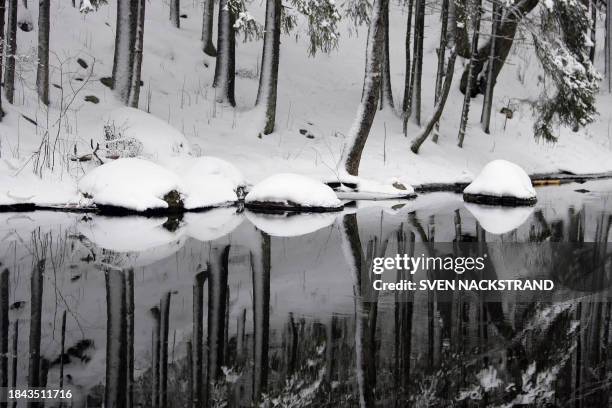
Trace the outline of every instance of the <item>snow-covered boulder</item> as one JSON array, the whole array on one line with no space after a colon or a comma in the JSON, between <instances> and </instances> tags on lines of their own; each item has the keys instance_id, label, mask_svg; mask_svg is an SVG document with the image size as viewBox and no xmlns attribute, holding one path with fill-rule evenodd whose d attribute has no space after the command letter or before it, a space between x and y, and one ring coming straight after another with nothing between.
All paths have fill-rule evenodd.
<instances>
[{"instance_id":1,"label":"snow-covered boulder","mask_svg":"<svg viewBox=\"0 0 612 408\"><path fill-rule=\"evenodd\" d=\"M105 137L106 156L109 158L142 157L162 163L174 157L183 157L188 155L191 151L189 143L183 134L165 121L160 119L153 115L137 109L128 107L122 107L112 111L102 119Z\"/></svg>"},{"instance_id":2,"label":"snow-covered boulder","mask_svg":"<svg viewBox=\"0 0 612 408\"><path fill-rule=\"evenodd\" d=\"M514 230L518 228L528 220L533 210L532 206L503 207L497 206L483 205L471 203L465 203L465 206L468 210L475 218L479 223L483 229L490 233L500 235Z\"/></svg>"},{"instance_id":3,"label":"snow-covered boulder","mask_svg":"<svg viewBox=\"0 0 612 408\"><path fill-rule=\"evenodd\" d=\"M528 175L521 167L511 162L504 160L494 160L485 165L477 177L463 190L463 196L465 201L483 204L504 205L533 205L537 200L536 192Z\"/></svg>"},{"instance_id":4,"label":"snow-covered boulder","mask_svg":"<svg viewBox=\"0 0 612 408\"><path fill-rule=\"evenodd\" d=\"M155 211L168 211L180 209L183 205L181 201L181 182L179 177L174 173L155 163L146 160L135 158L126 158L112 161L98 167L86 174L79 182L78 189L84 197L89 199L100 208L116 209L136 212Z\"/></svg>"},{"instance_id":5,"label":"snow-covered boulder","mask_svg":"<svg viewBox=\"0 0 612 408\"><path fill-rule=\"evenodd\" d=\"M207 156L200 157L187 157L175 159L168 163L168 167L180 177L185 194L184 205L187 210L207 208L231 205L243 197L246 186L246 181L243 175L235 166L228 162L218 158Z\"/></svg>"},{"instance_id":6,"label":"snow-covered boulder","mask_svg":"<svg viewBox=\"0 0 612 408\"><path fill-rule=\"evenodd\" d=\"M248 210L246 213L249 221L259 230L266 233L271 236L282 237L291 237L309 234L329 226L333 224L337 217L337 214L331 212L315 213L294 213L288 214L286 213L278 214L256 213Z\"/></svg>"},{"instance_id":7,"label":"snow-covered boulder","mask_svg":"<svg viewBox=\"0 0 612 408\"><path fill-rule=\"evenodd\" d=\"M301 175L286 173L273 175L255 185L245 198L245 203L248 208L263 211L307 211L314 212L339 211L344 207L331 188L323 183Z\"/></svg>"}]
</instances>

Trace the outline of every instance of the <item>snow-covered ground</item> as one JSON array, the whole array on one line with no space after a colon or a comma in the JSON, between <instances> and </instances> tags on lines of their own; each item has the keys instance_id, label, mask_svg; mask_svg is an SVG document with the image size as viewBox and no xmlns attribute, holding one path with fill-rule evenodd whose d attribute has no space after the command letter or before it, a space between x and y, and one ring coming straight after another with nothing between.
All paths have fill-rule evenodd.
<instances>
[{"instance_id":1,"label":"snow-covered ground","mask_svg":"<svg viewBox=\"0 0 612 408\"><path fill-rule=\"evenodd\" d=\"M168 20L168 5L164 2L147 3L144 43L143 84L139 109L152 113L158 120L150 120L148 115L123 109L100 79L111 75L114 48L115 2L102 6L98 11L83 15L67 1L53 0L51 4L51 108L38 104L35 94L36 24L31 32L18 31L19 57L15 106L2 101L7 115L0 124L0 204L27 202L46 204L78 203L77 180L97 165L93 150L104 160L113 153L105 150L105 124L117 127L128 137L135 132L144 145L136 147L144 157L170 167L166 160L170 154L217 157L234 164L252 185L277 173L297 173L328 181L339 175L337 165L360 98L363 79L366 26L356 30L347 24L341 28L340 47L327 55L308 56L304 28L282 38L278 90L276 132L259 139L256 126L262 113L254 110L262 42L236 43L236 109L214 102L215 90L211 87L215 62L202 53L200 44L202 11L199 2L182 2L181 30L173 28ZM441 123L439 144L427 141L417 156L409 150L411 138L419 132L417 126L409 122L407 139L402 133L402 122L397 108L378 112L361 161L360 176L389 184L396 180L412 186L425 183L471 181L488 161L502 158L517 163L530 174L552 172L592 173L612 171L612 136L610 132L612 96L603 91L598 97L599 119L579 133L561 127L556 145L534 140L532 131L533 117L529 102L537 98L539 69L532 48L523 44L514 48L496 86L490 136L479 127L482 95L473 100L468 131L462 150L456 142L462 96L457 86L465 61L457 62L454 82ZM392 82L396 106L401 104L404 75L404 43L406 16L398 3L392 2L390 33ZM438 34L437 12L426 18L422 118L432 114ZM254 17L263 22L263 4L253 2L249 7ZM35 22L38 10L34 2L27 11L20 3L19 16L29 13ZM499 113L503 106L515 111L512 120ZM70 160L90 155L91 161ZM95 96L100 103L86 102Z\"/></svg>"}]
</instances>

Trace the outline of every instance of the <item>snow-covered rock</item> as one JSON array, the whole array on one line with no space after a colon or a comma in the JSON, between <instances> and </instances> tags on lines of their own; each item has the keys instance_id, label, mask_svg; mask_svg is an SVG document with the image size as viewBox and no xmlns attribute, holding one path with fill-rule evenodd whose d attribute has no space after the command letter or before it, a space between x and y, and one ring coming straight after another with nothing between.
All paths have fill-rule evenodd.
<instances>
[{"instance_id":1,"label":"snow-covered rock","mask_svg":"<svg viewBox=\"0 0 612 408\"><path fill-rule=\"evenodd\" d=\"M286 173L271 176L255 185L245 198L247 207L259 209L282 210L327 211L342 210L342 204L332 189L326 185L320 182L305 176Z\"/></svg>"},{"instance_id":2,"label":"snow-covered rock","mask_svg":"<svg viewBox=\"0 0 612 408\"><path fill-rule=\"evenodd\" d=\"M537 199L536 192L528 175L521 167L511 162L504 160L494 160L485 165L484 167L476 178L463 190L464 200L469 201L487 204L518 205L535 203Z\"/></svg>"},{"instance_id":3,"label":"snow-covered rock","mask_svg":"<svg viewBox=\"0 0 612 408\"><path fill-rule=\"evenodd\" d=\"M79 191L86 197L91 199L94 204L101 206L110 206L140 212L151 210L168 209L169 205L163 198L172 191L181 192L181 182L179 177L174 173L157 164L146 160L135 158L126 158L112 161L98 167L86 174L79 182Z\"/></svg>"},{"instance_id":4,"label":"snow-covered rock","mask_svg":"<svg viewBox=\"0 0 612 408\"><path fill-rule=\"evenodd\" d=\"M242 195L246 187L246 181L243 175L235 166L228 162L218 158L207 156L200 157L186 157L175 159L169 162L169 166L181 179L183 191L185 192L184 206L186 210L215 207L234 204Z\"/></svg>"},{"instance_id":5,"label":"snow-covered rock","mask_svg":"<svg viewBox=\"0 0 612 408\"><path fill-rule=\"evenodd\" d=\"M247 210L247 218L259 230L266 233L271 236L282 237L291 237L305 235L329 226L333 224L337 217L337 214L330 212L315 213L281 214L275 214L255 213Z\"/></svg>"},{"instance_id":6,"label":"snow-covered rock","mask_svg":"<svg viewBox=\"0 0 612 408\"><path fill-rule=\"evenodd\" d=\"M103 122L105 132L107 155L116 157L134 157L138 156L163 163L174 157L184 157L191 153L190 144L182 133L164 121L153 115L137 109L128 107L123 107L114 110L104 117Z\"/></svg>"},{"instance_id":7,"label":"snow-covered rock","mask_svg":"<svg viewBox=\"0 0 612 408\"><path fill-rule=\"evenodd\" d=\"M524 206L510 207L506 206L502 207L498 206L483 205L471 203L465 203L465 206L468 210L476 219L479 223L487 232L500 235L514 230L518 228L527 221L533 211L533 207L529 206Z\"/></svg>"}]
</instances>

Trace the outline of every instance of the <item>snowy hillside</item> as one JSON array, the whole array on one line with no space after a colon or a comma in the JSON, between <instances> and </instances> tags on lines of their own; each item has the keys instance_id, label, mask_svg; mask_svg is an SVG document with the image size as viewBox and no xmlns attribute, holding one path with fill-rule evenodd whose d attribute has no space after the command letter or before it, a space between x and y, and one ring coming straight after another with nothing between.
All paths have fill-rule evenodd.
<instances>
[{"instance_id":1,"label":"snowy hillside","mask_svg":"<svg viewBox=\"0 0 612 408\"><path fill-rule=\"evenodd\" d=\"M330 181L339 174L339 162L362 92L367 26L356 28L348 21L341 21L339 46L328 54L309 55L304 22L288 35L281 36L276 127L272 135L258 135L262 114L255 106L262 49L262 40L243 43L240 34L236 42L236 108L215 102L216 88L211 87L216 61L202 52L201 36L202 12L200 2L181 2L181 29L171 27L168 2L148 2L146 11L140 106L185 135L191 154L219 157L235 165L252 185L275 173L296 173ZM77 180L99 163L92 152L105 160L105 124L129 131L131 124L109 121L109 115L122 104L101 80L112 75L116 14L116 2L100 6L99 10L83 14L68 1L52 0L51 5L50 50L50 107L39 104L36 94L37 3L25 9L19 1L19 21L34 22L32 32L17 31L18 50L15 105L2 101L7 114L0 124L0 204L35 202L46 204L78 203ZM470 181L490 159L504 159L517 163L530 174L564 172L581 174L612 172L611 96L603 89L597 97L599 116L594 123L576 132L558 127L558 142L553 144L533 139L534 115L528 101L535 101L539 93L541 70L527 34L520 32L495 88L490 136L482 131L479 122L483 96L474 97L463 149L456 146L463 96L458 85L466 60L457 58L455 77L441 122L439 143L426 140L417 156L410 151L410 142L420 129L409 119L406 138L402 133L401 100L403 96L406 17L405 6L392 1L389 26L391 82L396 108L378 111L361 160L360 176L389 184L399 181L407 185ZM424 53L422 117L426 120L433 112L439 24L437 4L426 10ZM256 20L263 24L265 4L254 2L247 5ZM603 71L603 50L599 50L595 65ZM159 161L171 152L159 151L151 157ZM511 120L499 112L503 108L513 109ZM481 37L486 39L488 23L484 22ZM91 161L77 161L87 156Z\"/></svg>"}]
</instances>

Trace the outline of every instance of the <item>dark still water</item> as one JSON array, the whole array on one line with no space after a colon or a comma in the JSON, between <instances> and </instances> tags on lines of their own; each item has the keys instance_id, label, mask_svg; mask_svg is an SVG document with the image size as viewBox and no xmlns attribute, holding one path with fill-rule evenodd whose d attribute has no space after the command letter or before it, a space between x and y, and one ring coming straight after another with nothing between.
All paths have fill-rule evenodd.
<instances>
[{"instance_id":1,"label":"dark still water","mask_svg":"<svg viewBox=\"0 0 612 408\"><path fill-rule=\"evenodd\" d=\"M0 387L72 389L72 400L63 402L64 407L451 407L610 407L612 403L611 297L612 181L538 188L539 202L534 208L502 209L463 204L461 196L447 193L425 194L413 201L361 202L338 214L295 215L288 217L259 215L230 208L186 215L181 219L105 216L54 212L0 213L0 348ZM493 298L476 291L373 292L373 258L422 251L433 257L443 252L487 254L490 274L473 279L549 279L556 287L548 292L497 291ZM417 279L400 271L386 271L395 278ZM61 406L57 401L46 401L45 406Z\"/></svg>"}]
</instances>

